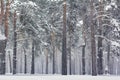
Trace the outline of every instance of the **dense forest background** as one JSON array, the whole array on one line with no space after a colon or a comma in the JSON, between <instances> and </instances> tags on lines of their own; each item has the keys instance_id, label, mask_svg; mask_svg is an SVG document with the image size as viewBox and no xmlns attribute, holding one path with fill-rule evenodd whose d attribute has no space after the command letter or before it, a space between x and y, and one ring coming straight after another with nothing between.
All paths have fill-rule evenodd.
<instances>
[{"instance_id":1,"label":"dense forest background","mask_svg":"<svg viewBox=\"0 0 120 80\"><path fill-rule=\"evenodd\" d=\"M0 74L51 74L74 75L94 75L92 76L101 75L120 75L120 68L119 70L120 64L120 0L0 0Z\"/></svg>"}]
</instances>

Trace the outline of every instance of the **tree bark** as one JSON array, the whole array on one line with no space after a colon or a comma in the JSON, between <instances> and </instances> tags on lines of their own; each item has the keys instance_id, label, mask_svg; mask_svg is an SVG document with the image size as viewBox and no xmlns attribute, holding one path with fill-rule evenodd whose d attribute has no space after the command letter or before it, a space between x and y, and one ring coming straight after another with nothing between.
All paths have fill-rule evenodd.
<instances>
[{"instance_id":1,"label":"tree bark","mask_svg":"<svg viewBox=\"0 0 120 80\"><path fill-rule=\"evenodd\" d=\"M53 53L53 73L54 75L56 71L55 70L55 33L53 32L51 32L51 40Z\"/></svg>"},{"instance_id":2,"label":"tree bark","mask_svg":"<svg viewBox=\"0 0 120 80\"><path fill-rule=\"evenodd\" d=\"M34 45L34 41L33 39L32 46L32 56L31 69L31 74L34 74L35 72L35 68L34 70L35 67L34 58L35 54L34 56L35 50L34 52L35 48Z\"/></svg>"},{"instance_id":3,"label":"tree bark","mask_svg":"<svg viewBox=\"0 0 120 80\"><path fill-rule=\"evenodd\" d=\"M66 0L64 0L63 9L63 34L62 47L62 75L67 75L67 59L66 46Z\"/></svg>"},{"instance_id":4,"label":"tree bark","mask_svg":"<svg viewBox=\"0 0 120 80\"><path fill-rule=\"evenodd\" d=\"M24 72L26 75L27 71L27 57L25 49L24 51Z\"/></svg>"},{"instance_id":5,"label":"tree bark","mask_svg":"<svg viewBox=\"0 0 120 80\"><path fill-rule=\"evenodd\" d=\"M103 74L103 55L102 42L103 39L100 37L98 37L98 59L97 63L98 69L98 74L101 75ZM99 26L98 33L100 34L97 34L101 36L102 34L102 25L101 27L102 23L102 19L101 21L102 18L100 16L99 21ZM103 10L102 7L102 1L100 1L99 4L99 12ZM102 13L101 13L98 15L102 15Z\"/></svg>"},{"instance_id":6,"label":"tree bark","mask_svg":"<svg viewBox=\"0 0 120 80\"><path fill-rule=\"evenodd\" d=\"M10 73L12 73L12 66L11 59L11 55L9 53L9 61Z\"/></svg>"},{"instance_id":7,"label":"tree bark","mask_svg":"<svg viewBox=\"0 0 120 80\"><path fill-rule=\"evenodd\" d=\"M90 15L91 23L90 21L91 34L91 48L92 62L92 75L95 76L97 75L96 68L96 49L95 36L95 31L93 22L93 18L94 6L94 0L90 0L90 3L91 7L90 5L91 9Z\"/></svg>"},{"instance_id":8,"label":"tree bark","mask_svg":"<svg viewBox=\"0 0 120 80\"><path fill-rule=\"evenodd\" d=\"M8 37L8 21L9 13L10 5L9 0L8 0L6 4L6 8L5 15L5 32L4 30L6 38Z\"/></svg>"},{"instance_id":9,"label":"tree bark","mask_svg":"<svg viewBox=\"0 0 120 80\"><path fill-rule=\"evenodd\" d=\"M110 42L108 42L108 48L107 61L107 65L108 69L107 73L110 73Z\"/></svg>"},{"instance_id":10,"label":"tree bark","mask_svg":"<svg viewBox=\"0 0 120 80\"><path fill-rule=\"evenodd\" d=\"M5 69L6 71L5 66L5 52L6 44L6 40L0 40L0 74L5 74Z\"/></svg>"},{"instance_id":11,"label":"tree bark","mask_svg":"<svg viewBox=\"0 0 120 80\"><path fill-rule=\"evenodd\" d=\"M0 40L0 74L5 74L5 52L6 44L7 40ZM0 20L0 30L2 29L3 23L4 9L4 4L3 0L1 0L0 3L1 3L1 7ZM0 31L0 32L1 32L2 31Z\"/></svg>"},{"instance_id":12,"label":"tree bark","mask_svg":"<svg viewBox=\"0 0 120 80\"><path fill-rule=\"evenodd\" d=\"M48 74L48 50L46 48L46 74Z\"/></svg>"},{"instance_id":13,"label":"tree bark","mask_svg":"<svg viewBox=\"0 0 120 80\"><path fill-rule=\"evenodd\" d=\"M16 18L17 20L16 16L17 18L16 14L16 10L14 13L14 43L13 56L13 74L16 74L16 70L17 72L16 68L17 60L16 61L17 48L17 39L16 26ZM6 33L6 35L7 35L7 34Z\"/></svg>"},{"instance_id":14,"label":"tree bark","mask_svg":"<svg viewBox=\"0 0 120 80\"><path fill-rule=\"evenodd\" d=\"M83 45L82 50L82 74L85 75L85 45Z\"/></svg>"}]
</instances>

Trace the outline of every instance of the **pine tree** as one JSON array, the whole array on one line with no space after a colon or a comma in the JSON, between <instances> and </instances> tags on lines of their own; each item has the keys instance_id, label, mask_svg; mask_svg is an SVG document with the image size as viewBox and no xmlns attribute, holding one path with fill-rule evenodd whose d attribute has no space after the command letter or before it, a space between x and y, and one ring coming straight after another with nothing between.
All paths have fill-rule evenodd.
<instances>
[{"instance_id":1,"label":"pine tree","mask_svg":"<svg viewBox=\"0 0 120 80\"><path fill-rule=\"evenodd\" d=\"M62 75L67 75L67 58L66 45L66 0L64 0L63 9L63 34L62 47Z\"/></svg>"},{"instance_id":2,"label":"pine tree","mask_svg":"<svg viewBox=\"0 0 120 80\"><path fill-rule=\"evenodd\" d=\"M17 38L16 25L16 21L17 17L16 14L16 10L14 13L14 43L13 56L13 74L16 74L17 69L16 68L17 61L16 57L17 51Z\"/></svg>"},{"instance_id":3,"label":"pine tree","mask_svg":"<svg viewBox=\"0 0 120 80\"><path fill-rule=\"evenodd\" d=\"M90 21L91 34L91 48L92 62L92 75L95 76L97 75L96 68L96 50L95 37L95 27L93 23L93 17L94 7L93 3L94 5L94 0L90 0L90 6L91 12L90 13L90 17L91 23Z\"/></svg>"}]
</instances>

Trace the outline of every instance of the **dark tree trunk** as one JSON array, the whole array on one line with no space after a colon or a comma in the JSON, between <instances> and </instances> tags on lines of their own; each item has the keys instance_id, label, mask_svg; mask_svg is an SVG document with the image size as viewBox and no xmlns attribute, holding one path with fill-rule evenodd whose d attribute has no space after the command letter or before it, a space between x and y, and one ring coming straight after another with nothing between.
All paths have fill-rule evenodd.
<instances>
[{"instance_id":1,"label":"dark tree trunk","mask_svg":"<svg viewBox=\"0 0 120 80\"><path fill-rule=\"evenodd\" d=\"M14 43L13 56L13 74L16 74L16 66L17 60L16 59L17 47L17 39L16 26L16 10L14 13Z\"/></svg>"},{"instance_id":2,"label":"dark tree trunk","mask_svg":"<svg viewBox=\"0 0 120 80\"><path fill-rule=\"evenodd\" d=\"M46 48L46 74L48 74L48 50Z\"/></svg>"},{"instance_id":3,"label":"dark tree trunk","mask_svg":"<svg viewBox=\"0 0 120 80\"><path fill-rule=\"evenodd\" d=\"M53 44L53 74L55 74L55 48Z\"/></svg>"},{"instance_id":4,"label":"dark tree trunk","mask_svg":"<svg viewBox=\"0 0 120 80\"><path fill-rule=\"evenodd\" d=\"M93 17L94 7L94 3L93 5L94 1L95 0L90 0L91 10L91 14L90 12L91 16L90 14L91 23L90 21L91 33L91 48L92 62L92 75L95 76L97 75L96 64L96 50L95 37L95 31L93 21Z\"/></svg>"},{"instance_id":5,"label":"dark tree trunk","mask_svg":"<svg viewBox=\"0 0 120 80\"><path fill-rule=\"evenodd\" d=\"M75 1L76 0L69 0L70 5L69 9L70 9L69 14L68 18L69 16L68 22L69 20L68 24L69 28L69 39L68 46L69 44L68 48L68 52L69 62L69 74L71 75L72 74L71 67L71 51L72 43L72 39L73 35L72 35L74 31L74 27L77 25L75 25L77 21L76 20L76 15L73 14L75 14L74 9L75 11L75 7L73 6L76 6ZM73 23L73 21L74 21L74 22Z\"/></svg>"},{"instance_id":6,"label":"dark tree trunk","mask_svg":"<svg viewBox=\"0 0 120 80\"><path fill-rule=\"evenodd\" d=\"M35 72L35 68L34 70L35 66L34 60L35 54L34 56L35 50L34 52L35 48L34 45L34 41L33 39L32 46L32 56L31 69L31 74L34 74Z\"/></svg>"},{"instance_id":7,"label":"dark tree trunk","mask_svg":"<svg viewBox=\"0 0 120 80\"><path fill-rule=\"evenodd\" d=\"M82 74L85 75L85 45L83 45L82 50Z\"/></svg>"},{"instance_id":8,"label":"dark tree trunk","mask_svg":"<svg viewBox=\"0 0 120 80\"><path fill-rule=\"evenodd\" d=\"M69 30L69 37L70 35L69 39L69 43L68 52L69 56L68 54L69 60L69 74L71 75L72 74L71 69L71 50L72 40L71 31L72 33L71 27L70 25Z\"/></svg>"},{"instance_id":9,"label":"dark tree trunk","mask_svg":"<svg viewBox=\"0 0 120 80\"><path fill-rule=\"evenodd\" d=\"M101 75L103 74L103 57L102 44L102 38L100 37L98 37L98 59L97 63L98 69L98 74ZM100 33L99 35L101 35ZM101 34L101 31L100 32Z\"/></svg>"},{"instance_id":10,"label":"dark tree trunk","mask_svg":"<svg viewBox=\"0 0 120 80\"><path fill-rule=\"evenodd\" d=\"M108 42L108 48L107 61L107 65L108 69L107 73L110 73L110 42Z\"/></svg>"},{"instance_id":11,"label":"dark tree trunk","mask_svg":"<svg viewBox=\"0 0 120 80\"><path fill-rule=\"evenodd\" d=\"M101 75L103 74L103 58L102 60L103 56L102 43L102 38L100 37L98 37L98 58L97 62L98 70L98 74ZM102 23L101 16L99 19L99 27L98 32L99 34L97 35L102 35L102 25L101 27ZM100 0L99 5L99 11L103 11L102 6L102 2ZM101 15L102 15L102 13L98 14Z\"/></svg>"},{"instance_id":12,"label":"dark tree trunk","mask_svg":"<svg viewBox=\"0 0 120 80\"><path fill-rule=\"evenodd\" d=\"M0 40L0 74L5 74L5 69L6 65L5 64L5 51L7 40ZM0 16L0 29L1 31L4 21L3 23L4 13L4 1L2 0L0 2L1 11ZM7 23L6 17L5 20ZM7 15L4 16L7 17ZM7 37L7 36L6 35L6 37Z\"/></svg>"},{"instance_id":13,"label":"dark tree trunk","mask_svg":"<svg viewBox=\"0 0 120 80\"><path fill-rule=\"evenodd\" d=\"M63 12L63 34L62 47L62 75L67 75L67 59L66 46L66 0L64 0L63 9L64 9Z\"/></svg>"},{"instance_id":14,"label":"dark tree trunk","mask_svg":"<svg viewBox=\"0 0 120 80\"><path fill-rule=\"evenodd\" d=\"M71 65L71 48L69 48L69 72L70 76L72 73L71 68L72 70ZM69 44L70 44L70 43L69 42Z\"/></svg>"},{"instance_id":15,"label":"dark tree trunk","mask_svg":"<svg viewBox=\"0 0 120 80\"><path fill-rule=\"evenodd\" d=\"M6 44L6 40L0 40L0 74L5 74L5 69L6 71L5 66L5 52Z\"/></svg>"},{"instance_id":16,"label":"dark tree trunk","mask_svg":"<svg viewBox=\"0 0 120 80\"><path fill-rule=\"evenodd\" d=\"M44 69L43 66L43 57L42 59L42 63L41 61L42 69L42 75L44 73L43 70Z\"/></svg>"},{"instance_id":17,"label":"dark tree trunk","mask_svg":"<svg viewBox=\"0 0 120 80\"><path fill-rule=\"evenodd\" d=\"M24 50L24 72L26 75L27 71L27 57L25 49Z\"/></svg>"},{"instance_id":18,"label":"dark tree trunk","mask_svg":"<svg viewBox=\"0 0 120 80\"><path fill-rule=\"evenodd\" d=\"M9 61L10 73L12 73L12 66L11 59L11 55L9 53Z\"/></svg>"}]
</instances>

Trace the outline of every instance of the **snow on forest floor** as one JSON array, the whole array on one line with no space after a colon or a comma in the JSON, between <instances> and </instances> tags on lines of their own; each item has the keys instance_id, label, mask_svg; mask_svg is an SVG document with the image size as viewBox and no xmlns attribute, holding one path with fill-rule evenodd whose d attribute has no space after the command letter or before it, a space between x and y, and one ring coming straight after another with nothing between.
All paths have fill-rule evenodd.
<instances>
[{"instance_id":1,"label":"snow on forest floor","mask_svg":"<svg viewBox=\"0 0 120 80\"><path fill-rule=\"evenodd\" d=\"M15 76L11 75L1 75L0 78L0 80L120 80L120 76L109 76L111 75L107 76L94 76L84 75L86 76L78 75L69 75L65 76L59 75L26 75L28 76L22 75L13 75Z\"/></svg>"}]
</instances>

